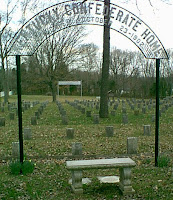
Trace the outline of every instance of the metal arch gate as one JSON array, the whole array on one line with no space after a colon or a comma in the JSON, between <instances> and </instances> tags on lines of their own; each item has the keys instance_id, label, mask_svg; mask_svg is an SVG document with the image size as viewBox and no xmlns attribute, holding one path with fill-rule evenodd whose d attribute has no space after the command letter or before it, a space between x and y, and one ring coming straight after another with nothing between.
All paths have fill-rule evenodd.
<instances>
[{"instance_id":1,"label":"metal arch gate","mask_svg":"<svg viewBox=\"0 0 173 200\"><path fill-rule=\"evenodd\" d=\"M104 4L104 0L95 1L91 0L84 3L79 1L78 2L70 1L63 2L50 7L45 9L34 16L21 27L16 33L12 39L9 46L9 56L16 56L17 74L18 107L19 134L20 154L20 162L23 163L23 146L22 123L21 87L20 59L21 56L29 56L34 54L42 43L54 34L60 31L73 26L80 25L95 25L104 26L105 24L109 24L111 29L116 31L120 33L132 41L139 49L147 59L156 59L156 98L155 143L155 167L159 163L157 163L159 151L159 77L160 59L168 59L168 56L166 50L157 36L150 28L148 25L135 15L127 10L112 3L110 3L110 11L109 22L104 22L104 16L109 14L108 9Z\"/></svg>"}]
</instances>

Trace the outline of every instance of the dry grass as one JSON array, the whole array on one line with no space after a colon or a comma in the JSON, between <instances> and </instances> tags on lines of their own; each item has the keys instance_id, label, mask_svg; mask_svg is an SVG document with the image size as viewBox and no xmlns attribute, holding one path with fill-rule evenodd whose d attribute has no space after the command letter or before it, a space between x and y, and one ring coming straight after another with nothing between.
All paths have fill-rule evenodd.
<instances>
[{"instance_id":1,"label":"dry grass","mask_svg":"<svg viewBox=\"0 0 173 200\"><path fill-rule=\"evenodd\" d=\"M32 174L25 176L15 176L10 174L9 167L9 163L12 159L12 142L18 141L18 120L16 116L14 121L9 121L9 112L6 107L4 113L0 113L1 116L6 118L6 127L0 127L1 142L0 140L0 175L1 179L0 186L0 199L62 199L66 200L71 199L81 200L96 199L100 200L105 199L151 199L155 200L160 199L166 200L173 199L173 180L172 171L173 151L172 147L173 141L173 107L169 108L162 116L160 120L160 153L169 157L170 161L168 167L162 168L158 168L154 167L154 161L155 125L151 121L151 115L154 114L154 109L148 110L146 114L141 113L136 117L128 105L127 110L129 121L127 125L122 124L121 119L122 115L121 110L121 103L115 117L111 116L107 119L101 119L98 125L93 124L92 118L88 118L83 114L66 103L65 100L73 101L76 99L82 100L80 97L62 97L59 99L66 110L69 121L68 125L61 125L61 117L57 105L51 102L51 97L41 96L23 96L23 100L28 101L33 101L38 100L41 102L48 101L50 102L44 110L36 126L30 125L30 118L34 115L40 104L39 104L23 113L23 127L30 127L32 130L32 140L24 141L24 153L28 159L32 159L36 164L36 168ZM136 192L133 196L123 197L119 191L117 186L110 184L99 184L95 179L96 175L112 175L117 172L116 170L96 170L84 172L85 176L93 178L93 183L89 186L84 186L84 194L81 196L72 194L68 182L70 175L65 166L65 160L71 159L71 147L73 142L81 142L83 147L83 158L97 158L122 156L126 156L126 149L127 137L138 137L138 154L129 156L133 158L137 165L133 170L132 179L133 186ZM105 128L108 124L114 126L114 136L109 138L105 136ZM75 128L75 138L70 140L66 138L66 127ZM151 124L151 136L143 136L143 124ZM10 99L10 102L17 101L15 96ZM95 108L92 113L99 113ZM91 101L95 97L88 97Z\"/></svg>"}]
</instances>

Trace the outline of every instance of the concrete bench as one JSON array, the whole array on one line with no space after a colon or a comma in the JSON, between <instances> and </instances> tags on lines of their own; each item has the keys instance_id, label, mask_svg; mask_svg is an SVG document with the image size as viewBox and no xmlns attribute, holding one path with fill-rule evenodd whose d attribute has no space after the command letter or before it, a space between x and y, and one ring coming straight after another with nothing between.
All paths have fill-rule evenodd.
<instances>
[{"instance_id":1,"label":"concrete bench","mask_svg":"<svg viewBox=\"0 0 173 200\"><path fill-rule=\"evenodd\" d=\"M136 164L135 163L132 159L128 158L114 158L112 159L105 159L85 160L80 160L70 161L66 161L66 165L67 169L71 171L72 175L72 184L71 186L74 193L83 193L82 182L82 172L83 170L96 169L119 168L120 176L120 178L119 187L123 194L132 194L134 191L131 184L131 170L133 166L134 168Z\"/></svg>"}]
</instances>

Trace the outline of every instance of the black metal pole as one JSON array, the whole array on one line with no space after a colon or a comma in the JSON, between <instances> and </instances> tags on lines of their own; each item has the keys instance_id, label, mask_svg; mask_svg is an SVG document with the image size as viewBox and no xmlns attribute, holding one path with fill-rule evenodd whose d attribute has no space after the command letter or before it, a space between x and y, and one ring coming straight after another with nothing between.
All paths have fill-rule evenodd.
<instances>
[{"instance_id":1,"label":"black metal pole","mask_svg":"<svg viewBox=\"0 0 173 200\"><path fill-rule=\"evenodd\" d=\"M16 55L16 59L17 73L17 86L18 102L18 117L19 133L19 139L20 155L20 162L23 163L23 142L22 127L22 109L21 94L21 77L20 62L20 55Z\"/></svg>"},{"instance_id":2,"label":"black metal pole","mask_svg":"<svg viewBox=\"0 0 173 200\"><path fill-rule=\"evenodd\" d=\"M160 59L156 59L156 112L155 127L155 166L158 166L158 162L159 150L159 75L160 77L159 73L160 63Z\"/></svg>"}]
</instances>

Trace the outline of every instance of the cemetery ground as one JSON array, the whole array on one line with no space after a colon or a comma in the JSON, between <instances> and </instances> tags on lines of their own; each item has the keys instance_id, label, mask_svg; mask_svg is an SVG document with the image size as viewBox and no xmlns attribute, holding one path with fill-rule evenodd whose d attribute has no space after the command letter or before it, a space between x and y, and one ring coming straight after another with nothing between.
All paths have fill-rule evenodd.
<instances>
[{"instance_id":1,"label":"cemetery ground","mask_svg":"<svg viewBox=\"0 0 173 200\"><path fill-rule=\"evenodd\" d=\"M155 112L154 100L128 99L116 99L109 103L110 116L106 119L100 119L98 124L93 124L93 115L98 113L97 99L93 97L60 97L57 104L51 102L51 97L45 96L22 96L23 104L23 129L28 126L32 132L32 138L29 140L24 140L24 156L26 160L32 160L36 167L32 173L24 175L13 175L10 171L9 165L14 159L12 153L12 142L18 142L18 121L14 102L18 102L15 95L8 100L13 107L3 106L1 101L0 117L5 119L5 126L0 126L0 198L5 200L10 199L62 199L66 200L70 199L79 200L127 199L156 200L173 200L173 98L162 99L160 107L162 110L160 118L159 143L160 155L163 159L158 162L164 166L154 167L155 128L153 116ZM82 142L82 159L108 158L121 157L130 157L136 162L136 166L132 170L132 185L135 190L134 194L127 196L123 196L120 191L117 184L113 183L100 183L96 177L98 176L119 175L118 169L92 170L83 171L83 177L89 177L93 180L91 184L83 186L84 190L84 194L76 194L72 193L68 181L71 177L71 173L66 168L65 160L79 159L79 157L72 156L72 144L76 142ZM136 137L138 142L137 154L127 154L127 137ZM43 103L45 104L42 114L38 117L36 125L31 125L31 117L37 115L35 114ZM113 137L107 137L105 131L105 126L113 126L114 132ZM66 133L66 128L74 128L74 138L67 138ZM149 135L144 135L143 125L151 125L151 132ZM128 116L128 123L122 123L122 112ZM63 124L62 119L62 109L67 119L67 124ZM14 119L10 119L9 114L12 111L16 113ZM86 116L86 110L91 110L91 117ZM25 106L25 102L30 102L30 108ZM147 110L142 112L144 105ZM85 108L85 112L84 111L80 108Z\"/></svg>"}]
</instances>

